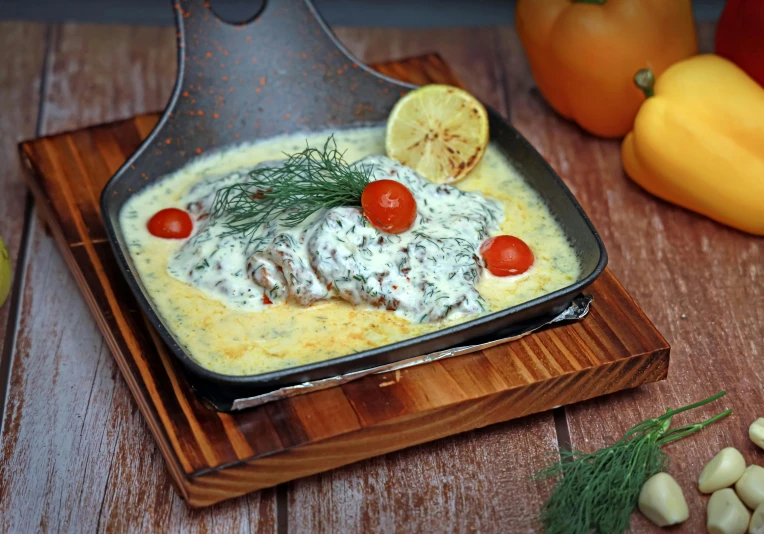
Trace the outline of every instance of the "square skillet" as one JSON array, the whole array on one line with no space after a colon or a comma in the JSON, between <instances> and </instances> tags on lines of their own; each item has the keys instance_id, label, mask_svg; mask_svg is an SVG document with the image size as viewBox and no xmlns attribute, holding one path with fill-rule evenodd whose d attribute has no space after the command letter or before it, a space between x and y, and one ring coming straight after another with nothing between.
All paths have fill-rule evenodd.
<instances>
[{"instance_id":1,"label":"square skillet","mask_svg":"<svg viewBox=\"0 0 764 534\"><path fill-rule=\"evenodd\" d=\"M230 410L235 399L245 398L286 386L369 368L463 344L498 332L504 337L559 313L602 273L608 260L602 241L575 198L539 153L496 112L488 107L491 137L529 184L541 195L574 247L582 269L578 280L566 288L472 321L390 345L321 362L252 376L232 376L213 372L199 365L179 344L163 320L137 274L119 223L119 211L129 198L202 154L289 133L351 128L383 123L396 100L414 87L380 75L363 66L338 42L309 0L267 0L261 12L248 23L233 26L218 19L204 0L181 0L174 5L178 35L178 77L169 105L153 132L103 189L101 200L102 215L119 266L144 312L184 369L193 387L219 410Z\"/></svg>"}]
</instances>

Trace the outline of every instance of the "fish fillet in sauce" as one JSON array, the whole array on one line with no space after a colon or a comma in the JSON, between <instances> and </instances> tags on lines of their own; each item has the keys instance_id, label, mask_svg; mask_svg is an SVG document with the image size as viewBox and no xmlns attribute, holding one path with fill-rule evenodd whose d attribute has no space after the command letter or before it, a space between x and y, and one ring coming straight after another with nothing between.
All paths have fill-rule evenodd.
<instances>
[{"instance_id":1,"label":"fish fillet in sauce","mask_svg":"<svg viewBox=\"0 0 764 534\"><path fill-rule=\"evenodd\" d=\"M232 180L227 177L212 181L203 191L191 191L187 198L190 211L201 221L198 230L170 261L169 273L181 280L196 286L234 308L256 311L263 309L263 289L271 303L308 306L325 299L340 298L358 306L386 309L416 322L434 322L450 316L474 315L484 311L483 300L476 288L483 270L477 250L485 238L497 229L504 216L502 203L475 192L464 192L453 186L434 184L398 162L382 156L369 156L353 164L367 171L371 180L395 180L407 186L417 200L418 215L413 229L401 234L386 234L370 225L359 208L339 207L321 211L297 226L287 227L278 220L271 221L255 236L232 235L223 218L214 219L209 213L216 189Z\"/></svg>"},{"instance_id":2,"label":"fish fillet in sauce","mask_svg":"<svg viewBox=\"0 0 764 534\"><path fill-rule=\"evenodd\" d=\"M257 241L229 234L223 223L208 216L217 189L246 179L247 172L258 165L275 165L284 154L304 149L306 134L270 140L197 161L131 198L121 212L121 224L139 276L176 338L201 365L218 372L236 375L255 374L318 361L400 341L512 306L569 285L577 279L580 270L572 247L538 195L519 177L496 146L489 145L485 158L458 187L430 183L410 169L383 156L384 128L371 128L335 133L335 138L347 161L373 169L372 180L394 179L409 187L417 202L417 220L411 230L397 235L381 233L366 222L359 208L335 208L319 212L292 229L273 221L260 231ZM537 261L525 275L505 278L494 277L484 269L477 250L486 237L503 233L519 236L532 248ZM156 211L168 207L187 209L197 220L193 237L182 241L160 239L149 235L145 223ZM311 147L323 145L330 132L307 135Z\"/></svg>"}]
</instances>

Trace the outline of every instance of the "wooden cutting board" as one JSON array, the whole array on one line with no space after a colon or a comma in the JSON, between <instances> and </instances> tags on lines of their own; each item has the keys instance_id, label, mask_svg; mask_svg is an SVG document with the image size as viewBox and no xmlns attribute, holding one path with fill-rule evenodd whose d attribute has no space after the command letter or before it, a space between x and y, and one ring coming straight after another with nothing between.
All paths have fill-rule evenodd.
<instances>
[{"instance_id":1,"label":"wooden cutting board","mask_svg":"<svg viewBox=\"0 0 764 534\"><path fill-rule=\"evenodd\" d=\"M608 269L589 290L595 299L590 314L582 321L533 334L518 341L461 357L410 368L386 375L372 375L339 387L311 393L233 414L219 413L200 400L190 388L179 365L169 353L139 309L115 262L100 216L99 197L103 186L154 127L160 115L152 114L21 143L21 156L31 171L27 179L37 203L89 305L129 387L160 448L177 492L192 506L202 506L423 442L666 378L669 364L669 345ZM431 55L373 66L380 72L415 84L444 83L462 85L438 56Z\"/></svg>"}]
</instances>

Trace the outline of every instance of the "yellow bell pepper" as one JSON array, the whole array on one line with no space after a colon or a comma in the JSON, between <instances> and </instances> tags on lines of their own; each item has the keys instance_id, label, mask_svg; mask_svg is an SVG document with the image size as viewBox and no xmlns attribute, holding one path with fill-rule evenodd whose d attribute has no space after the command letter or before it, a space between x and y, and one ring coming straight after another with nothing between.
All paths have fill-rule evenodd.
<instances>
[{"instance_id":1,"label":"yellow bell pepper","mask_svg":"<svg viewBox=\"0 0 764 534\"><path fill-rule=\"evenodd\" d=\"M644 69L637 74L635 81L648 97L637 114L632 132L627 135L622 144L622 158L626 173L636 182L652 194L728 225L756 235L764 235L764 89L732 63L716 55L701 55L676 63L664 72L655 83L649 70Z\"/></svg>"}]
</instances>

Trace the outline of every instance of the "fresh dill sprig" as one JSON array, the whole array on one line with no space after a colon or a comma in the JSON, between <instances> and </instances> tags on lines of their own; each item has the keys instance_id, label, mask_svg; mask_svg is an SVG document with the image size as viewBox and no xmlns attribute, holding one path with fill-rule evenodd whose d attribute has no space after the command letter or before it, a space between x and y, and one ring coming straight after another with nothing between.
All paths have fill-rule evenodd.
<instances>
[{"instance_id":1,"label":"fresh dill sprig","mask_svg":"<svg viewBox=\"0 0 764 534\"><path fill-rule=\"evenodd\" d=\"M322 149L306 146L305 150L294 154L284 154L288 158L278 165L257 168L250 172L248 180L217 190L211 212L213 217L223 219L231 234L242 234L252 239L259 228L264 224L277 219L286 227L295 226L320 209L344 206L360 206L363 189L369 184L373 166L350 166L344 159L344 153L338 150L333 135L327 139Z\"/></svg>"},{"instance_id":2,"label":"fresh dill sprig","mask_svg":"<svg viewBox=\"0 0 764 534\"><path fill-rule=\"evenodd\" d=\"M727 393L723 391L714 396L675 410L670 409L663 415L636 424L615 444L590 453L575 451L561 451L562 460L543 469L533 476L538 480L557 478L551 495L542 508L539 518L546 534L619 534L629 529L630 516L637 502L641 488L648 478L668 468L670 458L660 449L663 445L698 431L730 414L733 410L727 410L702 422L670 429L672 417L676 414L702 406L718 399Z\"/></svg>"}]
</instances>

